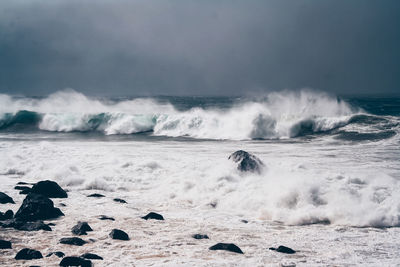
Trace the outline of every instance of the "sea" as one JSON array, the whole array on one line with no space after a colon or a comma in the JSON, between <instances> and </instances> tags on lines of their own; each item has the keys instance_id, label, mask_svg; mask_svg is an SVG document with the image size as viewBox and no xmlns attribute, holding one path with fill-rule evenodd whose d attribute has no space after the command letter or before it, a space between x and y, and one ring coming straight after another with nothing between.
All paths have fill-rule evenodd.
<instances>
[{"instance_id":1,"label":"sea","mask_svg":"<svg viewBox=\"0 0 400 267\"><path fill-rule=\"evenodd\" d=\"M25 247L36 249L45 254L62 250L67 256L95 253L103 257L104 261L93 261L96 266L375 266L398 266L400 260L400 97L345 97L312 90L284 91L248 96L226 97L165 96L151 97L94 97L72 90L63 90L47 96L33 97L0 94L0 191L9 194L17 204L1 204L0 211L12 209L15 213L25 197L13 188L19 182L33 183L43 180L55 181L70 194L67 199L54 199L54 204L64 212L65 216L53 222L52 231L25 232L0 228L0 239L12 239L14 249L0 252L0 266L58 266L60 259L55 256L21 263L14 260L15 253ZM265 164L261 172L241 172L228 157L237 150L244 150L258 157ZM72 235L69 229L79 221L87 221L94 231L83 237L88 243L81 247L60 244L58 239ZM237 244L245 254L208 250L210 246L220 242ZM123 229L131 237L130 241L114 241L107 236L113 228ZM152 211L163 215L165 221L146 221L140 218ZM295 254L282 254L268 248L285 245L295 250ZM195 240L192 234L207 234L209 239ZM112 216L116 221L98 220L100 215ZM87 198L92 193L103 194L104 198ZM114 198L125 199L126 204L114 202Z\"/></svg>"}]
</instances>

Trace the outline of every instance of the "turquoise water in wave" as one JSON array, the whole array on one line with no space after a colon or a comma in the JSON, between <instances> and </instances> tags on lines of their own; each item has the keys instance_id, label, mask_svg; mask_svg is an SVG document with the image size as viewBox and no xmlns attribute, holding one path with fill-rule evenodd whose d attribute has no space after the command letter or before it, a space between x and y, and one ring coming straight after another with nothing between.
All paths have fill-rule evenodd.
<instances>
[{"instance_id":1,"label":"turquoise water in wave","mask_svg":"<svg viewBox=\"0 0 400 267\"><path fill-rule=\"evenodd\" d=\"M398 136L400 121L400 98L371 98L364 97L342 98L328 96L322 93L279 93L257 98L235 97L185 97L167 96L139 98L92 98L74 92L60 92L48 97L27 98L2 95L3 108L0 114L0 134L9 136L15 134L21 138L24 134L47 135L62 137L73 135L77 138L103 138L127 140L131 138L140 139L152 139L172 138L178 140L271 140L278 141L331 136L338 140L361 142L362 141L374 141L391 138Z\"/></svg>"}]
</instances>

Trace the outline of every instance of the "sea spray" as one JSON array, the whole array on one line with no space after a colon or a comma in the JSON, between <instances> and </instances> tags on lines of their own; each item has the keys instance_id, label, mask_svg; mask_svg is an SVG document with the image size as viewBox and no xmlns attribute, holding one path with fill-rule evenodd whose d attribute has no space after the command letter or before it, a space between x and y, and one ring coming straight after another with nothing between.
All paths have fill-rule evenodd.
<instances>
[{"instance_id":1,"label":"sea spray","mask_svg":"<svg viewBox=\"0 0 400 267\"><path fill-rule=\"evenodd\" d=\"M7 95L0 95L0 103L4 103L1 110L0 129L20 129L27 125L35 126L40 130L56 132L100 132L106 135L123 134L131 134L149 132L156 136L187 137L203 139L226 139L235 140L258 139L275 139L290 138L329 131L347 125L349 121L359 110L352 107L345 102L330 96L324 93L305 90L296 92L285 91L280 93L272 93L261 99L256 100L246 99L233 103L230 108L221 108L217 107L207 108L195 107L185 110L179 110L169 103L162 103L156 99L144 98L138 98L127 100L93 99L75 91L68 90L55 93L45 98L13 98Z\"/></svg>"}]
</instances>

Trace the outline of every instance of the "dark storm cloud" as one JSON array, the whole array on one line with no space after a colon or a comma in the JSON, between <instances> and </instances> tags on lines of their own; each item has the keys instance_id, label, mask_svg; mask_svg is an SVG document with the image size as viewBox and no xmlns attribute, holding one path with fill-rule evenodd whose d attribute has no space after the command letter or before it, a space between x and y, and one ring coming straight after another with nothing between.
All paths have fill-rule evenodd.
<instances>
[{"instance_id":1,"label":"dark storm cloud","mask_svg":"<svg viewBox=\"0 0 400 267\"><path fill-rule=\"evenodd\" d=\"M160 94L208 94L233 95L279 89L310 87L338 93L391 93L400 91L400 33L400 1L316 1L228 1L208 0L202 1L178 0L172 1L78 0L34 0L30 1L2 0L0 4L0 92L40 95L68 87L91 94L137 95Z\"/></svg>"}]
</instances>

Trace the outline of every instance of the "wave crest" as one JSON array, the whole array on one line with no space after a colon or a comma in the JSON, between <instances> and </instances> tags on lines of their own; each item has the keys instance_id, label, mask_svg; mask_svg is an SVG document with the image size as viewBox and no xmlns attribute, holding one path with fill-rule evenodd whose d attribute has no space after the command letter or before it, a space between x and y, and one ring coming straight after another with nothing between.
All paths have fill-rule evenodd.
<instances>
[{"instance_id":1,"label":"wave crest","mask_svg":"<svg viewBox=\"0 0 400 267\"><path fill-rule=\"evenodd\" d=\"M14 99L6 95L0 95L3 114L0 120L0 127L4 129L16 124L36 124L38 129L49 131L66 132L79 131L83 132L98 131L107 135L116 134L130 134L153 131L153 135L174 137L185 136L194 138L243 140L248 139L274 139L289 138L329 131L347 125L351 116L357 113L347 103L323 93L305 90L297 92L288 91L277 93L272 93L261 99L251 100L243 100L226 109L216 107L207 109L196 107L183 111L178 110L168 103L160 103L156 99L138 98L131 100L109 100L93 99L73 90L58 92L42 99L25 98L19 99ZM21 110L26 110L24 115Z\"/></svg>"}]
</instances>

